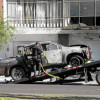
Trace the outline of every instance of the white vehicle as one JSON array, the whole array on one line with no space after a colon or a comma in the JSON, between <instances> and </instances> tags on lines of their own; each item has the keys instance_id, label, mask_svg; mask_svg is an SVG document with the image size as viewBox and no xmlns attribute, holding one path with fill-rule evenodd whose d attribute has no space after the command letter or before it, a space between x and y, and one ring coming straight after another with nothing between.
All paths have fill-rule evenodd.
<instances>
[{"instance_id":1,"label":"white vehicle","mask_svg":"<svg viewBox=\"0 0 100 100\"><path fill-rule=\"evenodd\" d=\"M64 46L53 42L39 42L48 59L49 63L66 63L71 65L74 66L80 65L84 63L92 58L92 53L89 47L85 45L74 45L67 47ZM18 47L22 47L20 44ZM17 49L20 50L20 48ZM31 45L33 44L28 44Z\"/></svg>"}]
</instances>

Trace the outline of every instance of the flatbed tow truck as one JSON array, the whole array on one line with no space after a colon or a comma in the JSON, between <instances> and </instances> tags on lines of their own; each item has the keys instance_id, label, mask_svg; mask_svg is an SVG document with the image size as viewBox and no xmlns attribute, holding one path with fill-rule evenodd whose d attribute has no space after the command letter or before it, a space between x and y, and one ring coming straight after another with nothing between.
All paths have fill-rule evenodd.
<instances>
[{"instance_id":1,"label":"flatbed tow truck","mask_svg":"<svg viewBox=\"0 0 100 100\"><path fill-rule=\"evenodd\" d=\"M100 67L100 61L96 61L86 64L78 66L68 68L66 65L67 64L54 64L48 66L44 66L49 68L43 68L46 69L50 68L55 67L55 65L56 65L57 70L49 72L50 73L45 73L40 75L32 76L28 78L24 78L20 80L11 82L10 83L20 84L21 83L26 83L40 81L44 81L42 80L50 78L55 77L55 79L57 75L59 77L58 80L59 78L59 83L63 83L65 77L73 75L76 75L76 71L77 72L81 70L83 70L85 78L84 80L86 83L91 80L88 80L88 76L89 77L87 72L88 72L95 69L96 73L96 80L99 85L100 85L100 71L98 71L96 70L99 65ZM59 69L60 68L62 69ZM51 76L52 75L54 76Z\"/></svg>"},{"instance_id":2,"label":"flatbed tow truck","mask_svg":"<svg viewBox=\"0 0 100 100\"><path fill-rule=\"evenodd\" d=\"M96 69L99 67L100 67L100 60L98 61L94 61L90 63L88 63L81 65L72 67L68 67L68 65L64 63L49 64L49 63L45 65L43 65L39 62L40 65L42 70L41 74L38 75L38 74L34 76L35 75L29 75L29 73L31 73L33 69L29 66L33 66L34 62L33 59L32 54L22 54L24 55L17 56L14 58L10 58L5 60L1 60L0 63L0 75L10 76L15 80L11 82L7 82L10 83L18 84L25 83L40 81L43 81L44 79L48 79L53 77L58 79L60 83L63 83L63 80L67 77L74 75L82 75L83 78L84 76L84 80L85 82L92 81L91 72L96 73L96 80L99 85L100 85L100 71ZM49 72L46 71L49 69Z\"/></svg>"}]
</instances>

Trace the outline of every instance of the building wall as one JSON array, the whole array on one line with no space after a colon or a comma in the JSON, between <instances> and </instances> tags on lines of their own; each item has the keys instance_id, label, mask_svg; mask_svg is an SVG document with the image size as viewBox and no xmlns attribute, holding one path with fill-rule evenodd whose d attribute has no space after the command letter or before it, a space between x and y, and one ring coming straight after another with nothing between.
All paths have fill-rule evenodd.
<instances>
[{"instance_id":1,"label":"building wall","mask_svg":"<svg viewBox=\"0 0 100 100\"><path fill-rule=\"evenodd\" d=\"M69 44L69 35L67 34L58 34L58 43L64 45L64 46L68 46Z\"/></svg>"}]
</instances>

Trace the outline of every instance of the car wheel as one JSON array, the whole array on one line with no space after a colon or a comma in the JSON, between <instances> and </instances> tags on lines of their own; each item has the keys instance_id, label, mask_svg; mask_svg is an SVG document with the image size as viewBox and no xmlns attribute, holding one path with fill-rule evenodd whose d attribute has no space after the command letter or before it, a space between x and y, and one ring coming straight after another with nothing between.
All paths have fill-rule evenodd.
<instances>
[{"instance_id":1,"label":"car wheel","mask_svg":"<svg viewBox=\"0 0 100 100\"><path fill-rule=\"evenodd\" d=\"M69 62L70 65L72 66L76 66L81 65L85 63L84 59L80 56L79 55L75 55L73 56L72 56Z\"/></svg>"},{"instance_id":2,"label":"car wheel","mask_svg":"<svg viewBox=\"0 0 100 100\"><path fill-rule=\"evenodd\" d=\"M100 85L100 71L98 71L96 75L96 80L99 85Z\"/></svg>"},{"instance_id":3,"label":"car wheel","mask_svg":"<svg viewBox=\"0 0 100 100\"><path fill-rule=\"evenodd\" d=\"M25 77L25 73L23 69L18 67L16 67L12 69L11 72L11 76L14 81L16 81L20 80Z\"/></svg>"},{"instance_id":4,"label":"car wheel","mask_svg":"<svg viewBox=\"0 0 100 100\"><path fill-rule=\"evenodd\" d=\"M76 66L81 65L85 63L84 59L80 56L79 55L75 55L73 56L72 56L69 62L70 65L72 66ZM70 76L73 78L80 79L83 77L83 74L79 74L78 75L74 75Z\"/></svg>"}]
</instances>

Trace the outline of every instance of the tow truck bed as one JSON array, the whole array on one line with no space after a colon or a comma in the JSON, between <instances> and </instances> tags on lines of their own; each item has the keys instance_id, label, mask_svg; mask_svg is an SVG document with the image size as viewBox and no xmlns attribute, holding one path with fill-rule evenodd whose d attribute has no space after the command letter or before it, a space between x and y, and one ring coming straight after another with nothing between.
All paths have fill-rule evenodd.
<instances>
[{"instance_id":1,"label":"tow truck bed","mask_svg":"<svg viewBox=\"0 0 100 100\"><path fill-rule=\"evenodd\" d=\"M92 68L96 68L100 66L100 59L99 61L95 61L90 63L78 66L68 68L66 64L66 67L63 63L61 66L61 68L63 64L63 69L58 69L54 71L52 71L47 74L48 73L40 74L42 75L33 76L29 78L25 78L19 81L14 81L13 83L17 84L20 83L25 83L32 82L41 81L45 79L52 77L48 75L49 74L57 76L61 76L65 74L70 75L75 75L75 72L79 70L83 70L83 72L85 68L86 69L90 70ZM59 66L61 65L57 64L59 65L56 64L56 66L60 67ZM51 65L50 65L46 68L50 68ZM53 65L55 66L55 64ZM100 79L99 80L100 82Z\"/></svg>"}]
</instances>

